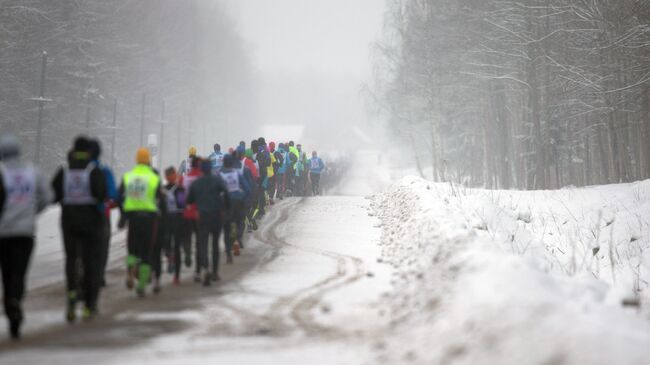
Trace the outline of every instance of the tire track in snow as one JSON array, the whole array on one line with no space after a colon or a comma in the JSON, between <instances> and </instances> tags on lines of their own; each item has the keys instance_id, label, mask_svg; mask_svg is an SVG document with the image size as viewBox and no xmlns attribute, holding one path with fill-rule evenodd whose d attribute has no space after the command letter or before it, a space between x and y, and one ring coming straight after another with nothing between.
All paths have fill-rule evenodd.
<instances>
[{"instance_id":1,"label":"tire track in snow","mask_svg":"<svg viewBox=\"0 0 650 365\"><path fill-rule=\"evenodd\" d=\"M360 280L366 273L363 261L359 258L334 252L305 247L287 242L276 230L290 218L290 209L302 203L304 198L293 200L287 203L280 203L272 212L272 219L259 231L255 234L255 238L259 241L270 245L278 249L289 248L306 253L328 258L336 262L337 270L311 286L296 291L289 295L281 297L273 303L265 316L269 318L286 318L292 321L308 335L330 337L334 339L356 335L339 328L324 325L316 320L313 315L313 311L322 301L325 295Z\"/></svg>"}]
</instances>

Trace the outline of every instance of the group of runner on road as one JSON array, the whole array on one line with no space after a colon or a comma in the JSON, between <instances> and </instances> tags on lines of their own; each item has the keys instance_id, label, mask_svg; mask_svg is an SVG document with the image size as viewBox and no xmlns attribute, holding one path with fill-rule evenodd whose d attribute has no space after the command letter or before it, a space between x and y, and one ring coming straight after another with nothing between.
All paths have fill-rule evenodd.
<instances>
[{"instance_id":1,"label":"group of runner on road","mask_svg":"<svg viewBox=\"0 0 650 365\"><path fill-rule=\"evenodd\" d=\"M50 203L60 203L67 294L65 315L68 322L75 322L79 314L78 304L82 302L81 319L90 320L97 315L100 290L106 283L105 274L111 238L111 209L120 208L118 227L127 229L126 288L135 290L138 297L145 297L147 287L151 284L153 293L161 292L161 277L164 271L173 275L173 285L180 285L182 267L191 268L194 262L194 281L206 287L219 280L220 238L223 230L225 261L230 265L244 247L245 231L257 230L257 222L275 200L291 196L315 196L321 194L320 179L327 167L315 150L309 158L300 144L267 142L262 137L248 143L242 142L223 153L220 144L215 144L211 153L205 157L199 156L195 147L189 147L187 158L178 167L170 166L160 172L153 168L149 148L138 148L135 157L135 166L124 174L118 186L110 168L100 162L101 150L99 141L83 136L76 137L67 157L67 164L60 167L49 183L36 166L21 159L21 145L15 136L1 136L0 141L0 262L4 292L4 307L11 337L18 340L23 319L22 303L28 266L35 242L36 218Z\"/></svg>"}]
</instances>

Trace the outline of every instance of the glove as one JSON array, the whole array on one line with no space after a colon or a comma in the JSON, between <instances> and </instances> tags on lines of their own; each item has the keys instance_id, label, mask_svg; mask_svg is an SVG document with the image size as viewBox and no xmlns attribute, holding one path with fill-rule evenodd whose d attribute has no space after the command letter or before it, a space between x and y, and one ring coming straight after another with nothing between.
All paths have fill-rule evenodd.
<instances>
[{"instance_id":1,"label":"glove","mask_svg":"<svg viewBox=\"0 0 650 365\"><path fill-rule=\"evenodd\" d=\"M120 215L120 216L117 227L118 227L119 231L120 230L124 229L126 227L127 221L126 217L124 215Z\"/></svg>"}]
</instances>

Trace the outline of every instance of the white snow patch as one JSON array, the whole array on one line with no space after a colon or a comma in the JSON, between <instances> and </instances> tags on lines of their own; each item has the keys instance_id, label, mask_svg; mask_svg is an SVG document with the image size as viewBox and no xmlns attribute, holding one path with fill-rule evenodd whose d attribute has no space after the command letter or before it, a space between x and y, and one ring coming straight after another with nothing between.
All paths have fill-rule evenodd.
<instances>
[{"instance_id":1,"label":"white snow patch","mask_svg":"<svg viewBox=\"0 0 650 365\"><path fill-rule=\"evenodd\" d=\"M611 296L606 274L599 280L593 275L576 275L590 266L583 265L571 272L555 269L567 267L567 260L553 259L555 251L548 249L547 244L570 248L576 237L586 239L589 228L595 224L603 230L604 221L590 221L597 213L593 209L607 199L607 210L617 217L640 217L639 209L647 209L647 204L628 195L634 186L622 186L565 190L554 192L507 192L473 191L447 184L437 184L409 176L390 187L386 193L376 196L373 201L374 214L381 218L383 227L383 259L396 269L392 284L396 290L388 296L395 330L391 336L376 343L379 361L391 363L408 362L434 364L646 364L650 351L650 325L635 312L607 299ZM623 229L613 236L620 252L635 252L630 242L621 239L627 230ZM537 241L542 236L548 238L553 231L552 240ZM609 267L602 262L601 275ZM583 258L582 250L576 257Z\"/></svg>"}]
</instances>

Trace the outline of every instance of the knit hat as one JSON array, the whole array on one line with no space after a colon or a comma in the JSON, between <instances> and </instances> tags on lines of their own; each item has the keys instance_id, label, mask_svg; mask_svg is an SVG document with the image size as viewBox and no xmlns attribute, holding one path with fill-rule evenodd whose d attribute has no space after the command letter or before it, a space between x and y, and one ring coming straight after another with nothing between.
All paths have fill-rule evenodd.
<instances>
[{"instance_id":1,"label":"knit hat","mask_svg":"<svg viewBox=\"0 0 650 365\"><path fill-rule=\"evenodd\" d=\"M20 156L20 142L15 136L11 135L5 135L0 138L0 160Z\"/></svg>"},{"instance_id":2,"label":"knit hat","mask_svg":"<svg viewBox=\"0 0 650 365\"><path fill-rule=\"evenodd\" d=\"M146 164L146 165L150 164L151 160L151 158L150 153L148 149L144 147L142 147L137 150L136 157L136 162L139 164Z\"/></svg>"},{"instance_id":3,"label":"knit hat","mask_svg":"<svg viewBox=\"0 0 650 365\"><path fill-rule=\"evenodd\" d=\"M230 154L226 154L223 158L223 167L228 168L232 168L233 166L233 156Z\"/></svg>"},{"instance_id":4,"label":"knit hat","mask_svg":"<svg viewBox=\"0 0 650 365\"><path fill-rule=\"evenodd\" d=\"M188 151L188 155L191 156L196 156L197 152L197 151L196 147L192 146L191 146Z\"/></svg>"},{"instance_id":5,"label":"knit hat","mask_svg":"<svg viewBox=\"0 0 650 365\"><path fill-rule=\"evenodd\" d=\"M250 158L248 159L252 159L253 155L253 150L251 149L246 149L245 153L245 157Z\"/></svg>"}]
</instances>

